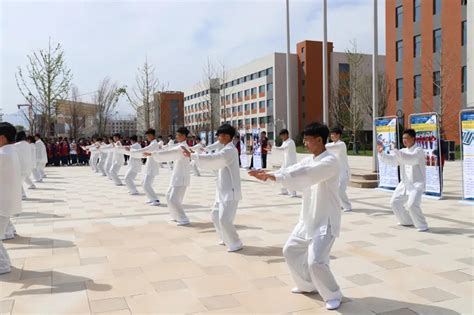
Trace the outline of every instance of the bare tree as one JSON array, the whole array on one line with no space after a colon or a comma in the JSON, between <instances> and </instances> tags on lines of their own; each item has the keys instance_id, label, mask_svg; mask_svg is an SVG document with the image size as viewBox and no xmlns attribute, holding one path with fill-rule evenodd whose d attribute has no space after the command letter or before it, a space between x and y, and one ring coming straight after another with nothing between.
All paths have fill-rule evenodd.
<instances>
[{"instance_id":1,"label":"bare tree","mask_svg":"<svg viewBox=\"0 0 474 315\"><path fill-rule=\"evenodd\" d=\"M145 58L145 62L141 68L139 67L135 78L136 86L132 91L131 96L125 88L122 90L127 97L131 105L136 111L138 116L142 116L145 130L151 128L151 118L154 113L156 117L156 111L159 105L154 98L155 93L160 92L160 83L158 79L155 75L155 69L153 65L149 64L147 58ZM161 84L161 89L164 90L165 86ZM155 129L157 120L155 116Z\"/></svg>"},{"instance_id":2,"label":"bare tree","mask_svg":"<svg viewBox=\"0 0 474 315\"><path fill-rule=\"evenodd\" d=\"M50 39L47 50L40 49L39 52L35 52L31 55L27 55L28 61L25 72L21 67L18 67L18 71L15 76L17 85L24 98L31 101L32 111L41 115L43 122L43 129L39 131L42 135L55 136L55 124L58 112L58 101L67 97L70 87L72 76L70 69L66 66L65 59L65 54L60 43L53 47Z\"/></svg>"},{"instance_id":3,"label":"bare tree","mask_svg":"<svg viewBox=\"0 0 474 315\"><path fill-rule=\"evenodd\" d=\"M220 85L219 72L209 58L203 68L203 78L200 84L201 95L199 97L202 103L201 110L203 110L202 125L206 131L214 131L219 123L220 119ZM211 140L214 141L214 136L212 133ZM224 105L226 101L224 97Z\"/></svg>"},{"instance_id":4,"label":"bare tree","mask_svg":"<svg viewBox=\"0 0 474 315\"><path fill-rule=\"evenodd\" d=\"M69 113L68 124L69 122L69 134L70 138L74 139L78 139L81 134L85 128L86 118L85 114L81 106L81 101L79 97L79 92L77 86L72 86L71 90L71 94L70 101L67 102Z\"/></svg>"},{"instance_id":5,"label":"bare tree","mask_svg":"<svg viewBox=\"0 0 474 315\"><path fill-rule=\"evenodd\" d=\"M28 124L30 134L36 134L38 129L39 129L39 116L37 112L38 111L38 107L35 103L34 105L34 100L32 96L30 95L26 100L27 103L23 104L19 104L17 105L21 116Z\"/></svg>"},{"instance_id":6,"label":"bare tree","mask_svg":"<svg viewBox=\"0 0 474 315\"><path fill-rule=\"evenodd\" d=\"M388 104L388 100L392 91L392 85L388 82L386 74L383 72L379 72L377 77L378 79L377 85L378 87L378 97L377 112L375 117L383 117L386 113L387 108ZM373 119L373 114L372 101L373 97L372 90L372 73L368 74L365 74L360 89L360 97L362 98L362 102L366 105L366 110L369 116Z\"/></svg>"},{"instance_id":7,"label":"bare tree","mask_svg":"<svg viewBox=\"0 0 474 315\"><path fill-rule=\"evenodd\" d=\"M106 128L109 121L113 113L120 96L123 92L123 90L117 88L117 83L111 83L110 78L105 78L100 84L98 89L95 94L93 98L94 102L97 106L97 112L96 117L98 133L101 136L105 134Z\"/></svg>"}]
</instances>

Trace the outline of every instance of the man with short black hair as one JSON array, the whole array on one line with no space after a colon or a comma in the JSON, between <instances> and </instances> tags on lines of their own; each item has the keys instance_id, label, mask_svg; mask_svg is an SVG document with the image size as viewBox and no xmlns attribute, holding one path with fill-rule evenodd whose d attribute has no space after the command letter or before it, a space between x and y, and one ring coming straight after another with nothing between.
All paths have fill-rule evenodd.
<instances>
[{"instance_id":1,"label":"man with short black hair","mask_svg":"<svg viewBox=\"0 0 474 315\"><path fill-rule=\"evenodd\" d=\"M340 171L339 185L338 185L340 200L341 198L341 205L344 212L352 211L352 206L346 192L347 188L350 178L351 174L347 154L347 148L345 142L341 140L342 132L342 128L336 127L331 129L330 137L332 142L326 144L326 149L335 155L339 161Z\"/></svg>"},{"instance_id":2,"label":"man with short black hair","mask_svg":"<svg viewBox=\"0 0 474 315\"><path fill-rule=\"evenodd\" d=\"M241 190L240 174L237 151L232 141L236 133L235 128L228 124L223 124L218 128L217 133L218 140L224 147L217 152L206 154L191 153L190 151L183 151L184 156L192 158L190 159L196 162L197 166L207 169L214 170L218 170L216 193L216 200L211 214L214 225L221 240L219 244L228 246L228 252L234 252L242 249L243 245L233 224L235 217L239 201L242 199Z\"/></svg>"},{"instance_id":3,"label":"man with short black hair","mask_svg":"<svg viewBox=\"0 0 474 315\"><path fill-rule=\"evenodd\" d=\"M153 206L160 206L160 201L157 195L152 186L153 186L154 178L158 175L159 171L157 162L152 158L146 158L145 168L142 181L142 186L148 199L147 203ZM143 154L146 152L153 152L161 150L161 148L155 138L156 133L154 129L150 128L145 133L149 145L144 147L140 149L134 149L128 148L131 154L131 157L143 158Z\"/></svg>"},{"instance_id":4,"label":"man with short black hair","mask_svg":"<svg viewBox=\"0 0 474 315\"><path fill-rule=\"evenodd\" d=\"M173 162L174 164L170 181L170 185L166 197L171 219L176 222L178 226L182 226L190 224L189 218L186 215L182 204L185 194L187 188L190 184L190 166L189 159L182 155L182 149L189 150L186 140L189 133L189 130L185 127L179 127L175 137L177 144L167 150L164 150L144 153L149 159L153 158L157 163L166 162Z\"/></svg>"},{"instance_id":5,"label":"man with short black hair","mask_svg":"<svg viewBox=\"0 0 474 315\"><path fill-rule=\"evenodd\" d=\"M326 150L325 144L329 135L329 129L324 124L312 123L305 127L303 133L305 146L312 155L292 166L272 174L262 170L249 172L250 175L264 181L271 180L281 184L288 189L302 191L304 200L299 221L285 245L283 250L283 254L289 267L291 275L296 284L293 293L318 292L326 303L326 308L330 310L336 309L340 306L342 295L339 287L329 267L330 254L335 238L339 236L341 219L340 200L336 189L339 179L339 167L337 158Z\"/></svg>"},{"instance_id":6,"label":"man with short black hair","mask_svg":"<svg viewBox=\"0 0 474 315\"><path fill-rule=\"evenodd\" d=\"M1 240L14 238L14 228L11 222L10 217L20 213L22 209L21 205L22 193L22 182L20 160L16 149L13 145L15 141L16 131L15 127L9 123L5 122L0 122L0 274L11 272L11 262L8 254Z\"/></svg>"},{"instance_id":7,"label":"man with short black hair","mask_svg":"<svg viewBox=\"0 0 474 315\"><path fill-rule=\"evenodd\" d=\"M139 158L130 155L130 150L126 150L126 146L121 148L119 148L123 154L130 156L127 169L124 180L127 187L129 191L129 194L134 195L138 195L138 191L134 182L137 175L141 170L142 164L141 157ZM141 146L136 135L130 137L131 144L129 147L130 149L135 150L141 149Z\"/></svg>"},{"instance_id":8,"label":"man with short black hair","mask_svg":"<svg viewBox=\"0 0 474 315\"><path fill-rule=\"evenodd\" d=\"M379 159L385 163L391 165L400 165L400 170L401 180L394 192L391 200L391 204L393 211L401 226L415 226L419 232L424 232L429 230L427 223L420 206L426 183L426 165L424 151L415 144L416 134L415 130L411 129L406 129L403 133L403 143L405 148L398 150L394 147L390 154L384 153L382 144L377 146Z\"/></svg>"}]
</instances>

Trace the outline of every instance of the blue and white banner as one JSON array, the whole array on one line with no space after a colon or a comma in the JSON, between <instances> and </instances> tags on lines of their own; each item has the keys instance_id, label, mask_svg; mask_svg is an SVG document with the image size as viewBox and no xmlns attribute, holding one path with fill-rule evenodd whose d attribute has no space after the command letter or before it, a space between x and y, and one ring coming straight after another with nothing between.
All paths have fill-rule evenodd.
<instances>
[{"instance_id":1,"label":"blue and white banner","mask_svg":"<svg viewBox=\"0 0 474 315\"><path fill-rule=\"evenodd\" d=\"M463 200L474 201L474 110L465 110L460 113L461 141L462 164L463 184Z\"/></svg>"},{"instance_id":2,"label":"blue and white banner","mask_svg":"<svg viewBox=\"0 0 474 315\"><path fill-rule=\"evenodd\" d=\"M398 147L397 117L393 116L394 117L383 117L375 118L374 122L375 126L377 140L377 145L383 146L385 153L389 154L393 149ZM394 190L399 183L399 175L398 166L389 165L380 160L378 162L378 174L379 180L378 187L384 189Z\"/></svg>"},{"instance_id":3,"label":"blue and white banner","mask_svg":"<svg viewBox=\"0 0 474 315\"><path fill-rule=\"evenodd\" d=\"M422 114L416 114L410 115L410 127L416 131L416 145L422 148L425 152L426 174L426 185L425 194L431 196L442 197L442 176L440 146L439 123L437 113L424 113Z\"/></svg>"},{"instance_id":4,"label":"blue and white banner","mask_svg":"<svg viewBox=\"0 0 474 315\"><path fill-rule=\"evenodd\" d=\"M261 149L260 132L260 128L256 128L252 130L252 136L253 156L253 168L259 170L257 169L262 169L262 162Z\"/></svg>"}]
</instances>

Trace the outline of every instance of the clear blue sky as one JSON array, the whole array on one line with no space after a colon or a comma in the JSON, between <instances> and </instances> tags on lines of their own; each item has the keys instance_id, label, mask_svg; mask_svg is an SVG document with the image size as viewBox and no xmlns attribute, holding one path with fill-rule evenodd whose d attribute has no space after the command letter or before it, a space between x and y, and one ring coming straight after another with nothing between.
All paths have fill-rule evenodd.
<instances>
[{"instance_id":1,"label":"clear blue sky","mask_svg":"<svg viewBox=\"0 0 474 315\"><path fill-rule=\"evenodd\" d=\"M274 51L286 52L285 0L259 0L247 1L224 0L206 1L192 0L92 1L88 0L38 1L0 0L1 39L0 62L1 82L0 86L1 104L4 113L16 112L16 104L24 102L16 86L15 75L18 66L24 67L27 63L26 55L47 46L49 36L53 42L60 42L65 50L67 63L74 75L73 83L84 93L96 90L100 81L107 76L121 85L134 86L136 70L143 62L146 55L155 68L160 81L168 83L171 90L181 90L200 81L204 64L208 58L221 60L229 69ZM360 52L372 53L371 37L372 33L372 0L328 0L328 39L334 42L336 51L343 51L350 46L350 42L356 38ZM321 1L290 0L291 36L292 52L296 43L305 39L322 40ZM385 54L385 14L384 1L379 1L379 52ZM123 100L118 109L123 112L133 112L128 104Z\"/></svg>"}]
</instances>

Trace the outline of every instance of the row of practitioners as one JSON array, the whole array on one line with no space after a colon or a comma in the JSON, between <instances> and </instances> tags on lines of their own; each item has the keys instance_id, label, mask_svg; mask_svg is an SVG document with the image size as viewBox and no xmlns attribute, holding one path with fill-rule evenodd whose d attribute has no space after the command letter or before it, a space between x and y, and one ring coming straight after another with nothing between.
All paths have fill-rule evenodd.
<instances>
[{"instance_id":1,"label":"row of practitioners","mask_svg":"<svg viewBox=\"0 0 474 315\"><path fill-rule=\"evenodd\" d=\"M296 285L292 292L297 293L319 292L325 302L328 309L336 309L340 306L342 294L329 266L330 252L335 240L339 235L341 223L341 208L344 208L341 195L341 180L345 178L341 173L347 172L344 159L345 147L336 140L331 146L326 143L330 133L326 126L318 123L312 123L303 130L304 142L311 155L297 163L293 149L294 143L283 130L281 136L286 139L280 148L284 153L284 166L278 171L251 170L248 174L262 181L275 181L280 184L288 191L301 191L303 200L300 219L283 249L284 256ZM147 135L151 141L149 145L144 148L121 146L119 141L112 148L113 154L127 152L131 158L140 159L146 155L147 163L174 162L173 171L167 197L171 218L181 225L190 223L181 204L190 181L191 162L199 167L217 171L216 197L211 216L222 245L226 245L229 252L241 250L243 245L233 224L239 202L242 198L238 154L232 140L235 136L235 128L225 123L217 130L218 142L213 153L205 152L197 148L190 148L185 141L188 132L186 128L180 128L176 135L176 143L163 148L154 138L154 131L148 130ZM413 130L405 130L403 138L406 149L394 150L393 155L387 155L379 148L380 158L389 163L401 165L402 179L392 199L392 206L401 225L414 225L421 231L427 231L427 226L419 206L424 188L425 172L424 156L414 144ZM19 163L17 154L10 144L11 130L0 124L0 157L2 165L9 165L13 170ZM10 216L15 213L15 204L12 200L6 208L12 209L2 220L0 232L4 231ZM1 266L9 270L9 258L2 244L2 255ZM101 150L107 150L101 143L87 149L102 154ZM341 133L334 129L330 137L334 139ZM149 174L147 166L144 178Z\"/></svg>"}]
</instances>

